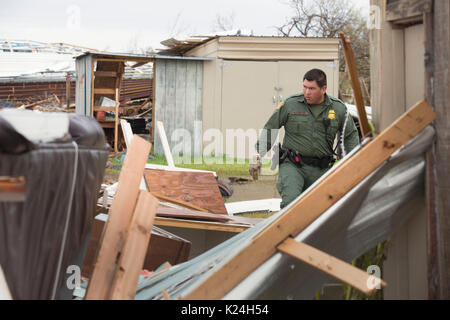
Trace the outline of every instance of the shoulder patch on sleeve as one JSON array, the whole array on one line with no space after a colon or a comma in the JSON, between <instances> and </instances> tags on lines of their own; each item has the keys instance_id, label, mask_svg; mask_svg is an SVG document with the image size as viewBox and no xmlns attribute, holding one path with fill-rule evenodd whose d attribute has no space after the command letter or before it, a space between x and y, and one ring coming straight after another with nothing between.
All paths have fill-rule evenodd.
<instances>
[{"instance_id":1,"label":"shoulder patch on sleeve","mask_svg":"<svg viewBox=\"0 0 450 320\"><path fill-rule=\"evenodd\" d=\"M277 107L276 110L279 110L284 106L285 102L286 101L282 101Z\"/></svg>"}]
</instances>

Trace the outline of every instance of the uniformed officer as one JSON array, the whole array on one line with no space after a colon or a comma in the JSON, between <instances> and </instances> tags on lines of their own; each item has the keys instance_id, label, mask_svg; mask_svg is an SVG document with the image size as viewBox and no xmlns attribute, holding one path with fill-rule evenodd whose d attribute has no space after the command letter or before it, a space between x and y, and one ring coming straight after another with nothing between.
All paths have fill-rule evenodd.
<instances>
[{"instance_id":1,"label":"uniformed officer","mask_svg":"<svg viewBox=\"0 0 450 320\"><path fill-rule=\"evenodd\" d=\"M280 152L279 174L277 188L282 198L281 208L286 206L311 185L333 165L335 152L333 146L336 134L344 132L342 136L345 150L348 154L359 142L358 132L352 118L347 112L347 108L343 102L326 94L327 85L325 73L319 69L312 69L305 74L303 80L303 94L292 95L279 105L267 122L261 135L256 145L258 156L263 157L272 146L274 137L270 134L272 129L278 129L284 126L285 130L285 135Z\"/></svg>"}]
</instances>

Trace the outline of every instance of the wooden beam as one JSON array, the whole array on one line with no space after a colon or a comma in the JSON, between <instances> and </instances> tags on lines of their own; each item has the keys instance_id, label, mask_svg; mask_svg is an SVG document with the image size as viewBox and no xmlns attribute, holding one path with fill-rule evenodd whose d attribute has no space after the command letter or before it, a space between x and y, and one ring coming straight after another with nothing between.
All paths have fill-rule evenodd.
<instances>
[{"instance_id":1,"label":"wooden beam","mask_svg":"<svg viewBox=\"0 0 450 320\"><path fill-rule=\"evenodd\" d=\"M116 108L115 106L94 106L94 111L102 111L111 112L115 112Z\"/></svg>"},{"instance_id":2,"label":"wooden beam","mask_svg":"<svg viewBox=\"0 0 450 320\"><path fill-rule=\"evenodd\" d=\"M150 62L151 61L140 61L142 62L137 62L137 63L131 66L131 68L135 68L146 64Z\"/></svg>"},{"instance_id":3,"label":"wooden beam","mask_svg":"<svg viewBox=\"0 0 450 320\"><path fill-rule=\"evenodd\" d=\"M157 121L156 124L163 148L167 163L169 167L175 167L174 161L172 156L167 138L164 128L163 124L161 121Z\"/></svg>"},{"instance_id":4,"label":"wooden beam","mask_svg":"<svg viewBox=\"0 0 450 320\"><path fill-rule=\"evenodd\" d=\"M131 221L139 191L139 187L143 174L146 161L152 145L140 137L135 135L125 158L123 166L119 176L117 190L109 212L109 217L102 236L101 245L97 257L97 259L87 291L86 299L107 299L112 285L118 262L118 254L123 249L126 234Z\"/></svg>"},{"instance_id":5,"label":"wooden beam","mask_svg":"<svg viewBox=\"0 0 450 320\"><path fill-rule=\"evenodd\" d=\"M353 51L351 46L350 39L345 36L343 32L339 32L344 53L348 72L352 85L355 101L357 107L358 115L360 126L361 133L363 137L370 136L371 134L371 130L368 121L363 97L359 80L358 73L356 65Z\"/></svg>"},{"instance_id":6,"label":"wooden beam","mask_svg":"<svg viewBox=\"0 0 450 320\"><path fill-rule=\"evenodd\" d=\"M320 270L357 289L367 295L372 295L377 290L377 286L383 287L387 286L386 282L363 271L346 262L336 258L302 242L298 242L291 238L287 238L283 243L278 246L278 250L293 257L310 265Z\"/></svg>"},{"instance_id":7,"label":"wooden beam","mask_svg":"<svg viewBox=\"0 0 450 320\"><path fill-rule=\"evenodd\" d=\"M114 283L112 287L110 299L115 300L130 300L134 299L140 273L144 264L154 220L159 201L147 191L140 191L136 206L127 236L126 242L120 256L118 267L114 279Z\"/></svg>"},{"instance_id":8,"label":"wooden beam","mask_svg":"<svg viewBox=\"0 0 450 320\"><path fill-rule=\"evenodd\" d=\"M433 14L425 14L425 40L426 96L434 101L433 105L437 114L437 118L435 123L436 133L435 143L428 158L428 191L429 215L428 222L429 231L428 235L429 245L429 259L428 270L430 274L429 281L429 297L433 299L450 300L450 196L450 141L450 119L448 115L450 96L449 60L450 50L449 32L450 28L450 2L436 0L433 4Z\"/></svg>"},{"instance_id":9,"label":"wooden beam","mask_svg":"<svg viewBox=\"0 0 450 320\"><path fill-rule=\"evenodd\" d=\"M94 88L94 93L95 95L99 94L114 95L116 91L115 89L111 88Z\"/></svg>"},{"instance_id":10,"label":"wooden beam","mask_svg":"<svg viewBox=\"0 0 450 320\"><path fill-rule=\"evenodd\" d=\"M277 252L277 246L287 238L298 234L355 186L377 168L404 144L414 137L435 119L436 115L428 104L423 100L415 105L375 138L367 144L350 158L346 160L295 203L291 206L260 233L253 238L248 245L237 254L231 258L213 273L201 284L186 295L184 299L220 299L261 264Z\"/></svg>"},{"instance_id":11,"label":"wooden beam","mask_svg":"<svg viewBox=\"0 0 450 320\"><path fill-rule=\"evenodd\" d=\"M169 218L159 217L155 217L155 225L160 226L166 226L183 228L216 231L222 231L239 233L246 230L252 226L250 225L236 225L218 222L202 221L198 221L182 219Z\"/></svg>"},{"instance_id":12,"label":"wooden beam","mask_svg":"<svg viewBox=\"0 0 450 320\"><path fill-rule=\"evenodd\" d=\"M94 99L95 81L94 73L96 61L97 60L93 57L92 56L91 63L91 94L90 109L90 113L91 117L94 117Z\"/></svg>"},{"instance_id":13,"label":"wooden beam","mask_svg":"<svg viewBox=\"0 0 450 320\"><path fill-rule=\"evenodd\" d=\"M432 0L399 0L397 1L387 1L386 14L386 21L393 22L393 23L402 24L415 22L422 21L423 14L431 11L432 7Z\"/></svg>"},{"instance_id":14,"label":"wooden beam","mask_svg":"<svg viewBox=\"0 0 450 320\"><path fill-rule=\"evenodd\" d=\"M118 75L118 73L114 71L95 71L94 73L95 77L117 77Z\"/></svg>"},{"instance_id":15,"label":"wooden beam","mask_svg":"<svg viewBox=\"0 0 450 320\"><path fill-rule=\"evenodd\" d=\"M25 193L25 179L23 176L17 177L10 177L0 176L0 193Z\"/></svg>"},{"instance_id":16,"label":"wooden beam","mask_svg":"<svg viewBox=\"0 0 450 320\"><path fill-rule=\"evenodd\" d=\"M114 131L114 152L117 153L118 151L118 135L119 115L119 89L118 84L119 78L116 79L115 98L115 112Z\"/></svg>"}]
</instances>

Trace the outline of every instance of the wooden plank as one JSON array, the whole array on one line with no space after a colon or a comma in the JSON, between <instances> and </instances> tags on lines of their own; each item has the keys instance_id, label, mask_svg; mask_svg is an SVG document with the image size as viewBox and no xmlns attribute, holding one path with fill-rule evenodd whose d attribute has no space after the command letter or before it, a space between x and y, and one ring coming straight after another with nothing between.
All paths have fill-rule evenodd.
<instances>
[{"instance_id":1,"label":"wooden plank","mask_svg":"<svg viewBox=\"0 0 450 320\"><path fill-rule=\"evenodd\" d=\"M360 127L361 133L363 137L370 136L371 132L367 117L366 110L358 75L357 67L356 67L354 55L351 45L350 39L345 36L343 32L339 32L347 66L347 69L352 85L355 101L357 108Z\"/></svg>"},{"instance_id":2,"label":"wooden plank","mask_svg":"<svg viewBox=\"0 0 450 320\"><path fill-rule=\"evenodd\" d=\"M449 58L450 54L450 1L434 1L434 12L432 18L425 16L432 25L425 26L427 34L425 56L427 69L431 69L427 79L427 95L432 96L437 117L435 126L436 130L436 142L431 150L433 161L430 165L430 183L433 187L429 190L432 195L429 200L432 204L430 208L432 217L430 222L434 223L430 239L431 245L435 244L433 260L428 271L434 274L429 278L432 283L428 289L434 289L434 296L439 299L446 300L450 299L450 218L449 214L450 210L450 158L450 120L448 111L450 98Z\"/></svg>"},{"instance_id":3,"label":"wooden plank","mask_svg":"<svg viewBox=\"0 0 450 320\"><path fill-rule=\"evenodd\" d=\"M121 119L120 121L122 132L125 140L126 148L128 149L130 147L133 134L130 123L124 119ZM141 190L147 190L147 189L144 177L142 177L140 187Z\"/></svg>"},{"instance_id":4,"label":"wooden plank","mask_svg":"<svg viewBox=\"0 0 450 320\"><path fill-rule=\"evenodd\" d=\"M26 197L26 185L25 178L22 176L18 177L0 176L0 201L25 201Z\"/></svg>"},{"instance_id":5,"label":"wooden plank","mask_svg":"<svg viewBox=\"0 0 450 320\"><path fill-rule=\"evenodd\" d=\"M95 77L117 77L118 75L118 73L114 71L95 71L94 73Z\"/></svg>"},{"instance_id":6,"label":"wooden plank","mask_svg":"<svg viewBox=\"0 0 450 320\"><path fill-rule=\"evenodd\" d=\"M377 290L377 286L386 287L386 282L363 271L346 262L336 258L313 247L301 242L298 242L289 237L277 247L278 250L310 265L336 278L341 281L346 283L367 295L371 295Z\"/></svg>"},{"instance_id":7,"label":"wooden plank","mask_svg":"<svg viewBox=\"0 0 450 320\"><path fill-rule=\"evenodd\" d=\"M108 299L109 293L117 266L117 255L122 249L124 245L125 236L131 221L139 191L139 186L143 173L146 161L152 145L138 136L134 136L130 147L125 158L123 166L119 176L118 182L117 191L110 210L108 220L101 243L100 249L98 253L97 260L89 285L85 299Z\"/></svg>"},{"instance_id":8,"label":"wooden plank","mask_svg":"<svg viewBox=\"0 0 450 320\"><path fill-rule=\"evenodd\" d=\"M94 88L94 94L99 94L114 95L116 91L115 89L109 88Z\"/></svg>"},{"instance_id":9,"label":"wooden plank","mask_svg":"<svg viewBox=\"0 0 450 320\"><path fill-rule=\"evenodd\" d=\"M176 208L164 206L158 206L157 213L158 216L167 217L180 218L198 220L206 220L217 221L217 222L221 221L223 222L233 220L233 218L227 215L223 215L213 214L205 212L194 210L182 208Z\"/></svg>"},{"instance_id":10,"label":"wooden plank","mask_svg":"<svg viewBox=\"0 0 450 320\"><path fill-rule=\"evenodd\" d=\"M184 201L171 198L158 193L152 192L153 195L158 198L158 199L167 201L173 203L177 204L184 207L196 210L203 212L209 212L209 211L203 208L199 207L195 205Z\"/></svg>"},{"instance_id":11,"label":"wooden plank","mask_svg":"<svg viewBox=\"0 0 450 320\"><path fill-rule=\"evenodd\" d=\"M131 127L127 120L123 119L120 120L120 121L122 132L123 133L127 150L130 146L133 135Z\"/></svg>"},{"instance_id":12,"label":"wooden plank","mask_svg":"<svg viewBox=\"0 0 450 320\"><path fill-rule=\"evenodd\" d=\"M119 88L118 86L119 80L117 77L115 92L115 113L114 132L114 152L117 153L118 151L118 135L119 115Z\"/></svg>"},{"instance_id":13,"label":"wooden plank","mask_svg":"<svg viewBox=\"0 0 450 320\"><path fill-rule=\"evenodd\" d=\"M430 12L432 9L432 0L399 0L397 1L388 1L386 8L386 21L402 24L406 23L410 23L414 22L421 21L424 13Z\"/></svg>"},{"instance_id":14,"label":"wooden plank","mask_svg":"<svg viewBox=\"0 0 450 320\"><path fill-rule=\"evenodd\" d=\"M10 177L0 176L0 193L25 193L25 179L23 176L17 177Z\"/></svg>"},{"instance_id":15,"label":"wooden plank","mask_svg":"<svg viewBox=\"0 0 450 320\"><path fill-rule=\"evenodd\" d=\"M428 104L423 100L419 102L371 141L362 149L344 162L295 203L290 206L284 213L276 219L264 230L253 238L250 243L237 254L225 263L205 281L183 298L187 299L220 299L261 264L275 253L278 245L288 237L297 235L332 205L340 199L349 191L384 162L398 149L421 131L435 119L436 115Z\"/></svg>"},{"instance_id":16,"label":"wooden plank","mask_svg":"<svg viewBox=\"0 0 450 320\"><path fill-rule=\"evenodd\" d=\"M136 206L127 236L127 239L121 254L117 270L114 279L114 283L112 287L110 299L115 300L129 300L134 299L139 277L146 255L155 216L159 201L147 191L140 191Z\"/></svg>"},{"instance_id":17,"label":"wooden plank","mask_svg":"<svg viewBox=\"0 0 450 320\"><path fill-rule=\"evenodd\" d=\"M167 138L164 128L164 126L162 122L157 120L156 124L159 136L160 137L165 156L169 167L175 167L174 161L172 155Z\"/></svg>"},{"instance_id":18,"label":"wooden plank","mask_svg":"<svg viewBox=\"0 0 450 320\"><path fill-rule=\"evenodd\" d=\"M228 214L216 180L211 173L195 172L171 171L156 170L146 169L144 173L145 179L150 191L160 195L192 204L196 206L207 210L212 213L219 214Z\"/></svg>"},{"instance_id":19,"label":"wooden plank","mask_svg":"<svg viewBox=\"0 0 450 320\"><path fill-rule=\"evenodd\" d=\"M117 107L111 106L94 106L94 111L100 111L111 112L115 112L116 108Z\"/></svg>"},{"instance_id":20,"label":"wooden plank","mask_svg":"<svg viewBox=\"0 0 450 320\"><path fill-rule=\"evenodd\" d=\"M166 170L167 171L175 171L194 172L205 172L212 173L215 177L217 176L216 172L212 171L195 169L188 168L172 167L167 166L163 165L151 164L146 164L146 169Z\"/></svg>"},{"instance_id":21,"label":"wooden plank","mask_svg":"<svg viewBox=\"0 0 450 320\"><path fill-rule=\"evenodd\" d=\"M92 57L91 62L91 67L90 74L91 72L90 96L90 113L91 117L94 117L94 108L93 110L94 102L94 97L95 81L94 72L96 60L94 57Z\"/></svg>"},{"instance_id":22,"label":"wooden plank","mask_svg":"<svg viewBox=\"0 0 450 320\"><path fill-rule=\"evenodd\" d=\"M238 225L229 223L225 223L205 221L199 221L189 220L170 218L160 217L156 217L154 224L158 226L165 226L185 228L215 231L222 231L239 233L246 230L252 226L249 225Z\"/></svg>"}]
</instances>

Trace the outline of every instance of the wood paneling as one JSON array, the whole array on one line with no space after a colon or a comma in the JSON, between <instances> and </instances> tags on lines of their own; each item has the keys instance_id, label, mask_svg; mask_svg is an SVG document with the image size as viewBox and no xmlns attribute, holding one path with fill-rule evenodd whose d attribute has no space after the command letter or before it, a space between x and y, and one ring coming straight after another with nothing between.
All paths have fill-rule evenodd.
<instances>
[{"instance_id":1,"label":"wood paneling","mask_svg":"<svg viewBox=\"0 0 450 320\"><path fill-rule=\"evenodd\" d=\"M150 191L168 197L190 203L207 210L212 213L221 214L227 214L225 206L219 190L217 182L212 173L192 172L166 171L158 170L146 169L144 173L145 178Z\"/></svg>"}]
</instances>

